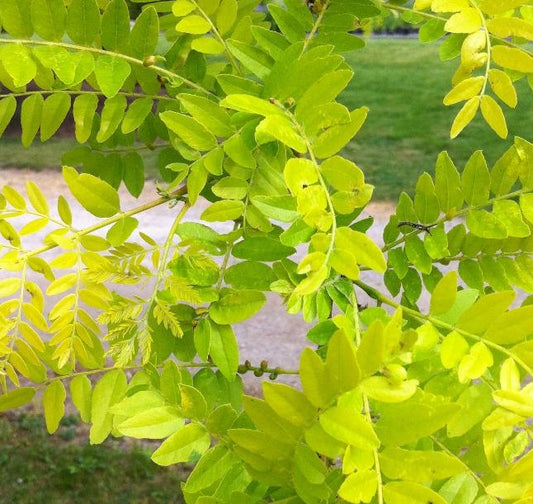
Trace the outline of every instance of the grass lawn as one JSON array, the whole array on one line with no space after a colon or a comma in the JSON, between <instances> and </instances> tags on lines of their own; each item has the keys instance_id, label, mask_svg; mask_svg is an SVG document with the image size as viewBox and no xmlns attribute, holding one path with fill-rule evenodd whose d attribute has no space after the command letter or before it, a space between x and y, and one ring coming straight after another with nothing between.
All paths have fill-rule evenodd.
<instances>
[{"instance_id":1,"label":"grass lawn","mask_svg":"<svg viewBox=\"0 0 533 504\"><path fill-rule=\"evenodd\" d=\"M79 424L77 417L68 416L63 419L59 430L52 437L47 434L42 417L27 414L8 416L0 416L0 504L153 504L157 503L182 504L180 484L186 477L181 466L162 468L152 463L147 452L139 445L132 445L116 440L106 441L103 445L93 446L88 444L86 426Z\"/></svg>"},{"instance_id":2,"label":"grass lawn","mask_svg":"<svg viewBox=\"0 0 533 504\"><path fill-rule=\"evenodd\" d=\"M445 107L441 101L450 88L451 78L459 61L441 62L438 55L439 44L422 45L416 39L387 39L375 38L369 40L366 49L347 54L347 61L354 68L355 76L349 87L341 96L341 100L351 108L367 105L370 109L369 117L362 130L342 153L356 162L365 170L369 182L376 186L375 199L394 200L402 190L412 192L417 177L424 171L432 172L437 155L442 150L448 150L460 170L474 150L483 149L490 163L495 161L511 143L515 134L526 136L533 130L533 97L524 81L518 83L519 103L516 111L503 106L507 117L510 135L505 141L498 138L479 116L454 140L449 139L449 128L460 106ZM36 170L60 166L61 153L76 144L68 138L54 139L43 144L36 140L30 149L23 149L16 138L2 138L0 142L0 167L28 167ZM156 152L145 151L145 160L148 176L157 175Z\"/></svg>"}]
</instances>

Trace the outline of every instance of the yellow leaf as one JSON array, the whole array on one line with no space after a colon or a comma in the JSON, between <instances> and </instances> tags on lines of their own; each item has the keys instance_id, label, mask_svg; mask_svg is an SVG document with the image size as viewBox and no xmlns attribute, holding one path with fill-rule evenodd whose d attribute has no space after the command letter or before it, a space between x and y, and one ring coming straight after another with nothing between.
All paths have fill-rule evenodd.
<instances>
[{"instance_id":1,"label":"yellow leaf","mask_svg":"<svg viewBox=\"0 0 533 504\"><path fill-rule=\"evenodd\" d=\"M491 69L489 72L489 82L494 93L505 103L512 108L516 107L517 103L517 94L511 79L505 72L495 69Z\"/></svg>"},{"instance_id":2,"label":"yellow leaf","mask_svg":"<svg viewBox=\"0 0 533 504\"><path fill-rule=\"evenodd\" d=\"M533 57L518 48L512 48L501 45L493 47L492 52L492 58L495 63L504 68L525 73L533 73Z\"/></svg>"},{"instance_id":3,"label":"yellow leaf","mask_svg":"<svg viewBox=\"0 0 533 504\"><path fill-rule=\"evenodd\" d=\"M451 33L473 33L480 29L482 24L482 20L477 10L473 8L468 7L452 15L445 24L445 30Z\"/></svg>"},{"instance_id":4,"label":"yellow leaf","mask_svg":"<svg viewBox=\"0 0 533 504\"><path fill-rule=\"evenodd\" d=\"M432 0L415 0L414 7L415 10L424 10L431 7L432 3Z\"/></svg>"},{"instance_id":5,"label":"yellow leaf","mask_svg":"<svg viewBox=\"0 0 533 504\"><path fill-rule=\"evenodd\" d=\"M433 12L457 12L465 9L469 7L469 3L468 0L434 0L431 4L431 8Z\"/></svg>"},{"instance_id":6,"label":"yellow leaf","mask_svg":"<svg viewBox=\"0 0 533 504\"><path fill-rule=\"evenodd\" d=\"M485 48L487 39L487 34L483 31L480 30L468 35L463 42L461 49L461 61L462 65L475 67L479 66L480 57L479 53Z\"/></svg>"},{"instance_id":7,"label":"yellow leaf","mask_svg":"<svg viewBox=\"0 0 533 504\"><path fill-rule=\"evenodd\" d=\"M457 137L460 133L472 120L475 116L477 112L479 105L480 101L480 97L476 96L467 101L457 115L452 125L450 133L450 137L453 138Z\"/></svg>"},{"instance_id":8,"label":"yellow leaf","mask_svg":"<svg viewBox=\"0 0 533 504\"><path fill-rule=\"evenodd\" d=\"M533 40L533 24L523 19L515 18L509 18L499 17L488 21L487 26L489 32L499 37L505 38L513 36L524 38L528 40Z\"/></svg>"},{"instance_id":9,"label":"yellow leaf","mask_svg":"<svg viewBox=\"0 0 533 504\"><path fill-rule=\"evenodd\" d=\"M502 109L494 99L490 96L484 95L481 100L481 110L484 118L487 123L501 138L505 139L508 135L508 131L505 118Z\"/></svg>"},{"instance_id":10,"label":"yellow leaf","mask_svg":"<svg viewBox=\"0 0 533 504\"><path fill-rule=\"evenodd\" d=\"M453 88L445 97L443 101L444 105L451 105L471 98L477 95L482 89L485 77L479 76L469 78L462 81Z\"/></svg>"}]
</instances>

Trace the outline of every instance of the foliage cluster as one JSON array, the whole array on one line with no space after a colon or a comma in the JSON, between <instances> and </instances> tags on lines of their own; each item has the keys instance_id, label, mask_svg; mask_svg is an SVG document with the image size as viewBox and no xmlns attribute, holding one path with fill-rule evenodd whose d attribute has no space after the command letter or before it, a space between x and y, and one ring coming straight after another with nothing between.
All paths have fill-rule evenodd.
<instances>
[{"instance_id":1,"label":"foliage cluster","mask_svg":"<svg viewBox=\"0 0 533 504\"><path fill-rule=\"evenodd\" d=\"M68 199L60 197L54 212L39 186L28 182L26 197L7 185L0 196L1 269L0 342L1 411L27 404L41 388L47 431L55 432L63 416L67 389L83 420L90 423L90 443L99 444L110 435L163 440L151 457L157 464L197 463L183 488L187 503L277 503L359 502L437 504L531 503L533 383L532 305L529 298L516 303L516 291L532 292L533 145L520 137L490 169L479 151L475 152L460 174L447 153L438 154L435 176L421 175L413 199L403 193L385 232L382 248L365 233L373 221L360 216L374 192L358 165L337 155L365 123L367 107L350 110L335 100L354 75L340 54L365 46L352 32L362 21L397 11L420 26L420 39L427 41L443 38L441 56L460 59L445 105L462 104L452 125L450 137L457 137L478 112L500 138L508 135L502 105L516 107L515 82L533 75L533 59L526 42L533 39L532 6L525 0L417 0L411 9L401 0L385 3L374 0L293 0L268 5L269 19L256 0L188 0L146 2L132 27L124 0L4 0L0 5L0 80L11 92L0 100L0 132L9 124L21 97L22 145L51 138L72 107L78 148L67 156L71 165L62 170L72 196L99 221L85 228L74 222ZM254 316L265 305L265 291L280 294L288 311L316 324L306 336L319 347L303 349L298 371L240 362L232 325ZM117 190L122 182L133 197L142 194L144 176L136 142L160 149L164 165L159 198L132 209L124 209ZM137 214L166 203L176 217L163 244L138 229ZM270 374L261 399L243 395L240 373ZM201 195L210 202L199 223L185 221L185 216ZM388 294L362 281L361 270L382 275ZM299 374L302 390L274 381L280 374ZM25 249L25 236L43 233L42 247ZM362 291L376 301L376 306L361 308L356 300ZM423 289L431 294L428 313L417 307ZM233 221L233 231L220 234L214 224ZM307 249L303 258L295 263L296 247ZM104 157L100 144L116 149ZM140 295L149 281L150 294Z\"/></svg>"}]
</instances>

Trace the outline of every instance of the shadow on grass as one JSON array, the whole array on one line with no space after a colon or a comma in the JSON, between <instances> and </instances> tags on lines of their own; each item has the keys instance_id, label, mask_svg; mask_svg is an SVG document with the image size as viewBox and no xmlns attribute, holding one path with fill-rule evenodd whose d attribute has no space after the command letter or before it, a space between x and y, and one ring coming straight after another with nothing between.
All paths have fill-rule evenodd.
<instances>
[{"instance_id":1,"label":"shadow on grass","mask_svg":"<svg viewBox=\"0 0 533 504\"><path fill-rule=\"evenodd\" d=\"M170 504L182 504L183 500L181 496L180 483L186 476L186 470L178 466L163 468L151 463L149 450L141 445L114 439L106 441L103 445L93 446L89 444L86 426L80 423L77 416L68 416L64 418L58 431L52 437L47 434L42 417L23 413L0 416L0 504Z\"/></svg>"}]
</instances>

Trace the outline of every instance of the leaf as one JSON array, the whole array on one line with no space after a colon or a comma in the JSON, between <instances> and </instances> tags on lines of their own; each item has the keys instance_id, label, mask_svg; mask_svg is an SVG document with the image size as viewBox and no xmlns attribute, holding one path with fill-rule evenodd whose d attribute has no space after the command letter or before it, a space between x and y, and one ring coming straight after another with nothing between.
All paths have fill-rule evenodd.
<instances>
[{"instance_id":1,"label":"leaf","mask_svg":"<svg viewBox=\"0 0 533 504\"><path fill-rule=\"evenodd\" d=\"M361 384L362 391L369 397L379 402L392 403L399 403L407 400L416 393L419 381L415 379L402 381L398 384L391 383L385 376L372 376L365 379Z\"/></svg>"},{"instance_id":2,"label":"leaf","mask_svg":"<svg viewBox=\"0 0 533 504\"><path fill-rule=\"evenodd\" d=\"M253 205L260 210L262 214L269 218L283 222L292 222L299 217L297 210L295 198L287 195L282 196L256 196L251 198L250 200Z\"/></svg>"},{"instance_id":3,"label":"leaf","mask_svg":"<svg viewBox=\"0 0 533 504\"><path fill-rule=\"evenodd\" d=\"M126 52L128 48L128 41L130 34L130 19L128 7L124 0L111 0L107 6L102 17L101 25L102 43L103 47L109 51Z\"/></svg>"},{"instance_id":4,"label":"leaf","mask_svg":"<svg viewBox=\"0 0 533 504\"><path fill-rule=\"evenodd\" d=\"M32 0L31 7L31 20L35 31L43 40L61 41L65 29L66 19L66 9L63 0Z\"/></svg>"},{"instance_id":5,"label":"leaf","mask_svg":"<svg viewBox=\"0 0 533 504\"><path fill-rule=\"evenodd\" d=\"M494 93L505 103L511 108L515 108L517 104L517 94L511 79L507 73L497 69L490 69L488 74L489 82Z\"/></svg>"},{"instance_id":6,"label":"leaf","mask_svg":"<svg viewBox=\"0 0 533 504\"><path fill-rule=\"evenodd\" d=\"M7 97L0 100L0 136L2 135L9 124L16 110L17 103L15 97L11 95Z\"/></svg>"},{"instance_id":7,"label":"leaf","mask_svg":"<svg viewBox=\"0 0 533 504\"><path fill-rule=\"evenodd\" d=\"M307 145L305 139L296 131L295 127L288 118L282 115L270 115L264 118L257 127L255 133L255 138L259 145L269 142L276 139L297 152L302 153L307 152Z\"/></svg>"},{"instance_id":8,"label":"leaf","mask_svg":"<svg viewBox=\"0 0 533 504\"><path fill-rule=\"evenodd\" d=\"M521 211L519 205L515 201L509 200L500 200L493 203L493 213L498 220L503 223L506 228L509 237L517 237L524 238L530 236L531 232L530 228L523 220Z\"/></svg>"},{"instance_id":9,"label":"leaf","mask_svg":"<svg viewBox=\"0 0 533 504\"><path fill-rule=\"evenodd\" d=\"M485 344L480 341L472 346L469 353L462 358L459 364L457 374L458 372L459 383L466 383L472 379L476 379L483 375L488 368L493 364L493 357L491 352Z\"/></svg>"},{"instance_id":10,"label":"leaf","mask_svg":"<svg viewBox=\"0 0 533 504\"><path fill-rule=\"evenodd\" d=\"M366 502L370 502L377 491L378 485L378 480L376 471L373 469L368 469L364 470L359 470L355 473L349 474L340 487L338 491L338 495L347 502L355 503Z\"/></svg>"},{"instance_id":11,"label":"leaf","mask_svg":"<svg viewBox=\"0 0 533 504\"><path fill-rule=\"evenodd\" d=\"M69 6L66 31L69 36L74 43L84 46L91 46L100 32L100 12L96 0L73 0Z\"/></svg>"},{"instance_id":12,"label":"leaf","mask_svg":"<svg viewBox=\"0 0 533 504\"><path fill-rule=\"evenodd\" d=\"M259 261L275 261L290 256L296 252L294 248L283 245L280 241L269 237L256 236L254 237L248 237L234 245L232 252L233 256L237 258Z\"/></svg>"},{"instance_id":13,"label":"leaf","mask_svg":"<svg viewBox=\"0 0 533 504\"><path fill-rule=\"evenodd\" d=\"M340 191L352 191L361 187L364 183L364 173L357 165L339 156L335 156L328 159L321 164L320 169L321 172L332 187Z\"/></svg>"},{"instance_id":14,"label":"leaf","mask_svg":"<svg viewBox=\"0 0 533 504\"><path fill-rule=\"evenodd\" d=\"M63 384L60 380L56 380L46 387L43 396L43 403L45 420L48 433L53 434L58 428L65 411L65 406L66 392Z\"/></svg>"},{"instance_id":15,"label":"leaf","mask_svg":"<svg viewBox=\"0 0 533 504\"><path fill-rule=\"evenodd\" d=\"M109 139L116 131L124 116L124 112L127 104L126 99L123 95L115 95L115 96L106 100L101 113L100 127L96 137L96 141L102 143Z\"/></svg>"},{"instance_id":16,"label":"leaf","mask_svg":"<svg viewBox=\"0 0 533 504\"><path fill-rule=\"evenodd\" d=\"M478 150L469 159L462 174L462 178L461 183L463 188L463 192L466 203L472 206L484 205L489 200L490 184L490 175L487 164L482 152Z\"/></svg>"},{"instance_id":17,"label":"leaf","mask_svg":"<svg viewBox=\"0 0 533 504\"><path fill-rule=\"evenodd\" d=\"M213 361L225 378L229 381L234 381L237 371L239 359L239 354L236 339L230 325L219 325L210 321L210 355Z\"/></svg>"},{"instance_id":18,"label":"leaf","mask_svg":"<svg viewBox=\"0 0 533 504\"><path fill-rule=\"evenodd\" d=\"M452 15L445 24L444 30L451 33L472 33L478 31L482 24L482 20L478 11L472 7L467 7L457 13Z\"/></svg>"},{"instance_id":19,"label":"leaf","mask_svg":"<svg viewBox=\"0 0 533 504\"><path fill-rule=\"evenodd\" d=\"M209 207L205 209L201 216L201 219L210 222L218 222L238 219L244 213L244 205L242 201L230 200L223 201L219 201L212 203Z\"/></svg>"},{"instance_id":20,"label":"leaf","mask_svg":"<svg viewBox=\"0 0 533 504\"><path fill-rule=\"evenodd\" d=\"M246 44L237 40L231 39L227 41L227 45L231 53L249 70L256 76L263 80L269 75L273 62L273 60L267 54L255 47Z\"/></svg>"},{"instance_id":21,"label":"leaf","mask_svg":"<svg viewBox=\"0 0 533 504\"><path fill-rule=\"evenodd\" d=\"M433 290L430 302L430 314L435 315L439 315L448 312L454 304L457 292L457 271L451 271L442 277Z\"/></svg>"},{"instance_id":22,"label":"leaf","mask_svg":"<svg viewBox=\"0 0 533 504\"><path fill-rule=\"evenodd\" d=\"M435 174L435 193L439 202L441 211L448 213L457 211L462 207L463 199L460 176L448 153L444 152L439 154L436 165Z\"/></svg>"},{"instance_id":23,"label":"leaf","mask_svg":"<svg viewBox=\"0 0 533 504\"><path fill-rule=\"evenodd\" d=\"M266 403L281 417L297 427L308 427L314 422L317 412L315 407L311 404L303 393L296 389L285 384L269 382L263 382L263 393Z\"/></svg>"},{"instance_id":24,"label":"leaf","mask_svg":"<svg viewBox=\"0 0 533 504\"><path fill-rule=\"evenodd\" d=\"M70 393L73 404L79 411L81 419L85 422L90 422L91 416L91 400L92 394L91 383L89 379L86 375L78 375L71 380L70 385Z\"/></svg>"},{"instance_id":25,"label":"leaf","mask_svg":"<svg viewBox=\"0 0 533 504\"><path fill-rule=\"evenodd\" d=\"M485 210L476 210L471 212L467 216L466 223L469 229L473 234L482 238L499 239L507 238L508 235L506 227L495 215L490 213Z\"/></svg>"},{"instance_id":26,"label":"leaf","mask_svg":"<svg viewBox=\"0 0 533 504\"><path fill-rule=\"evenodd\" d=\"M496 317L491 311L491 323L483 336L490 341L500 344L509 344L518 343L530 335L532 331L531 324L533 320L533 306L528 305L505 312Z\"/></svg>"},{"instance_id":27,"label":"leaf","mask_svg":"<svg viewBox=\"0 0 533 504\"><path fill-rule=\"evenodd\" d=\"M96 385L93 390L91 406L91 419L92 425L90 431L90 444L99 444L105 440L112 428L112 415L109 411L110 407L117 402L122 399L127 387L126 377L123 371L118 369L109 372L104 375Z\"/></svg>"},{"instance_id":28,"label":"leaf","mask_svg":"<svg viewBox=\"0 0 533 504\"><path fill-rule=\"evenodd\" d=\"M443 102L446 105L451 105L466 100L468 100L478 95L482 88L486 78L482 76L478 76L465 79L460 82L444 97Z\"/></svg>"},{"instance_id":29,"label":"leaf","mask_svg":"<svg viewBox=\"0 0 533 504\"><path fill-rule=\"evenodd\" d=\"M21 125L22 129L21 142L24 147L29 147L32 143L41 123L42 111L44 100L40 94L36 94L28 97L23 101L21 109Z\"/></svg>"},{"instance_id":30,"label":"leaf","mask_svg":"<svg viewBox=\"0 0 533 504\"><path fill-rule=\"evenodd\" d=\"M358 264L366 265L373 270L383 274L387 268L386 261L380 248L367 236L363 233L356 231L346 227L339 227L335 237L335 246L341 249L351 250L357 260Z\"/></svg>"},{"instance_id":31,"label":"leaf","mask_svg":"<svg viewBox=\"0 0 533 504\"><path fill-rule=\"evenodd\" d=\"M126 436L138 439L160 439L168 436L174 433L184 425L184 419L178 415L177 409L169 406L161 406L141 411L120 423L116 428L122 434Z\"/></svg>"},{"instance_id":32,"label":"leaf","mask_svg":"<svg viewBox=\"0 0 533 504\"><path fill-rule=\"evenodd\" d=\"M176 27L176 31L183 33L193 34L200 35L204 34L210 31L211 27L210 22L203 17L195 14L191 14L183 18L177 23Z\"/></svg>"},{"instance_id":33,"label":"leaf","mask_svg":"<svg viewBox=\"0 0 533 504\"><path fill-rule=\"evenodd\" d=\"M275 4L269 4L267 9L281 32L287 39L290 43L295 43L304 39L306 35L306 28L300 24L299 20L293 16L290 12Z\"/></svg>"},{"instance_id":34,"label":"leaf","mask_svg":"<svg viewBox=\"0 0 533 504\"><path fill-rule=\"evenodd\" d=\"M143 189L145 180L144 177L144 169L142 157L138 153L132 152L122 158L123 172L123 181L130 194L136 198L139 197Z\"/></svg>"},{"instance_id":35,"label":"leaf","mask_svg":"<svg viewBox=\"0 0 533 504\"><path fill-rule=\"evenodd\" d=\"M518 48L512 48L502 45L492 47L492 58L495 63L504 68L524 73L529 73L533 72L533 57Z\"/></svg>"},{"instance_id":36,"label":"leaf","mask_svg":"<svg viewBox=\"0 0 533 504\"><path fill-rule=\"evenodd\" d=\"M328 376L328 383L335 395L340 395L357 387L361 378L361 374L356 357L353 341L350 341L344 330L337 330L332 336L328 344L327 356L325 366L326 372Z\"/></svg>"},{"instance_id":37,"label":"leaf","mask_svg":"<svg viewBox=\"0 0 533 504\"><path fill-rule=\"evenodd\" d=\"M179 463L192 461L202 454L209 448L210 438L204 427L195 423L189 423L166 439L152 455L152 460L157 464L163 466L167 466Z\"/></svg>"},{"instance_id":38,"label":"leaf","mask_svg":"<svg viewBox=\"0 0 533 504\"><path fill-rule=\"evenodd\" d=\"M12 37L25 39L30 38L33 34L33 27L30 21L31 19L30 0L3 0L0 4L0 16L2 20L3 27Z\"/></svg>"},{"instance_id":39,"label":"leaf","mask_svg":"<svg viewBox=\"0 0 533 504\"><path fill-rule=\"evenodd\" d=\"M40 137L43 142L53 136L62 123L70 109L71 103L71 97L66 93L59 92L51 95L45 100L42 106L42 110L40 130Z\"/></svg>"},{"instance_id":40,"label":"leaf","mask_svg":"<svg viewBox=\"0 0 533 504\"><path fill-rule=\"evenodd\" d=\"M321 408L327 407L333 398L333 391L329 384L328 374L321 358L310 347L305 347L300 358L300 378L305 395L310 402L315 406Z\"/></svg>"},{"instance_id":41,"label":"leaf","mask_svg":"<svg viewBox=\"0 0 533 504\"><path fill-rule=\"evenodd\" d=\"M447 504L446 500L434 491L427 487L417 483L403 481L399 482L390 482L385 485L383 489L383 495L387 504L426 504L430 503L435 504Z\"/></svg>"},{"instance_id":42,"label":"leaf","mask_svg":"<svg viewBox=\"0 0 533 504\"><path fill-rule=\"evenodd\" d=\"M222 0L218 9L216 13L216 25L218 32L222 35L226 35L230 30L233 26L237 18L238 9L238 5L236 0Z\"/></svg>"},{"instance_id":43,"label":"leaf","mask_svg":"<svg viewBox=\"0 0 533 504\"><path fill-rule=\"evenodd\" d=\"M140 127L152 109L153 101L151 98L146 97L137 99L130 104L122 122L121 129L122 133L126 134L130 133Z\"/></svg>"},{"instance_id":44,"label":"leaf","mask_svg":"<svg viewBox=\"0 0 533 504\"><path fill-rule=\"evenodd\" d=\"M159 31L159 18L156 9L149 6L147 6L137 18L131 32L129 39L129 46L134 56L140 59L142 59L155 53L158 41Z\"/></svg>"},{"instance_id":45,"label":"leaf","mask_svg":"<svg viewBox=\"0 0 533 504\"><path fill-rule=\"evenodd\" d=\"M225 282L236 289L252 289L264 291L270 290L270 284L278 279L272 269L264 263L255 261L244 261L231 266L227 269L224 275Z\"/></svg>"},{"instance_id":46,"label":"leaf","mask_svg":"<svg viewBox=\"0 0 533 504\"><path fill-rule=\"evenodd\" d=\"M215 148L218 144L214 135L197 121L191 117L172 111L166 111L160 114L161 119L171 131L172 131L191 148L200 151L207 151Z\"/></svg>"},{"instance_id":47,"label":"leaf","mask_svg":"<svg viewBox=\"0 0 533 504\"><path fill-rule=\"evenodd\" d=\"M355 411L335 406L323 412L319 417L320 423L324 430L335 439L361 449L376 449L380 446L380 441L370 424L363 415Z\"/></svg>"},{"instance_id":48,"label":"leaf","mask_svg":"<svg viewBox=\"0 0 533 504\"><path fill-rule=\"evenodd\" d=\"M92 130L93 121L98 103L98 99L96 94L89 93L91 94L84 94L76 97L73 107L73 114L75 126L75 132L76 140L80 143L85 143L90 137Z\"/></svg>"},{"instance_id":49,"label":"leaf","mask_svg":"<svg viewBox=\"0 0 533 504\"><path fill-rule=\"evenodd\" d=\"M214 321L219 324L232 324L241 322L251 317L260 310L266 301L264 294L260 291L248 290L233 290L227 289L221 293L219 300L211 304L209 308L209 314Z\"/></svg>"},{"instance_id":50,"label":"leaf","mask_svg":"<svg viewBox=\"0 0 533 504\"><path fill-rule=\"evenodd\" d=\"M437 219L440 213L439 204L439 200L435 193L435 188L431 176L425 171L419 178L417 182L414 201L414 208L419 221L425 224L433 224ZM440 165L439 161L436 162Z\"/></svg>"},{"instance_id":51,"label":"leaf","mask_svg":"<svg viewBox=\"0 0 533 504\"><path fill-rule=\"evenodd\" d=\"M35 182L29 180L26 184L26 191L28 195L30 202L34 208L37 212L43 215L49 215L49 206L45 196Z\"/></svg>"},{"instance_id":52,"label":"leaf","mask_svg":"<svg viewBox=\"0 0 533 504\"><path fill-rule=\"evenodd\" d=\"M441 451L408 450L399 448L388 448L379 454L380 467L384 474L387 478L403 480L421 483L448 478L457 474L464 472L464 466L462 462L455 457Z\"/></svg>"},{"instance_id":53,"label":"leaf","mask_svg":"<svg viewBox=\"0 0 533 504\"><path fill-rule=\"evenodd\" d=\"M488 95L483 95L481 102L481 111L484 118L488 125L503 139L507 138L508 131L506 121L502 109L492 97Z\"/></svg>"},{"instance_id":54,"label":"leaf","mask_svg":"<svg viewBox=\"0 0 533 504\"><path fill-rule=\"evenodd\" d=\"M217 104L206 98L194 95L184 93L177 96L179 100L187 111L201 124L211 133L216 136L226 138L233 134L234 130L231 124L229 115Z\"/></svg>"},{"instance_id":55,"label":"leaf","mask_svg":"<svg viewBox=\"0 0 533 504\"><path fill-rule=\"evenodd\" d=\"M111 217L120 211L120 202L118 194L115 189L106 182L90 174L78 174L76 170L66 165L63 169L63 176L70 190L75 197L86 210L98 217Z\"/></svg>"},{"instance_id":56,"label":"leaf","mask_svg":"<svg viewBox=\"0 0 533 504\"><path fill-rule=\"evenodd\" d=\"M107 98L111 98L117 94L124 84L131 72L131 67L126 61L117 56L105 54L100 56L96 59L94 72L95 74L96 80L102 92Z\"/></svg>"},{"instance_id":57,"label":"leaf","mask_svg":"<svg viewBox=\"0 0 533 504\"><path fill-rule=\"evenodd\" d=\"M35 394L35 389L31 387L20 387L0 395L0 412L2 412L10 410L15 409L29 403L33 398Z\"/></svg>"},{"instance_id":58,"label":"leaf","mask_svg":"<svg viewBox=\"0 0 533 504\"><path fill-rule=\"evenodd\" d=\"M130 236L137 227L138 225L138 220L132 217L127 216L122 218L115 223L108 231L106 235L106 239L112 246L117 247L121 246Z\"/></svg>"},{"instance_id":59,"label":"leaf","mask_svg":"<svg viewBox=\"0 0 533 504\"><path fill-rule=\"evenodd\" d=\"M368 113L368 107L361 107L350 112L350 123L331 127L319 135L313 143L314 154L321 159L327 158L339 152L357 133L364 123Z\"/></svg>"},{"instance_id":60,"label":"leaf","mask_svg":"<svg viewBox=\"0 0 533 504\"><path fill-rule=\"evenodd\" d=\"M475 96L467 101L463 106L455 118L451 128L450 135L452 139L457 137L466 126L472 121L476 114L479 107L480 101L479 96Z\"/></svg>"},{"instance_id":61,"label":"leaf","mask_svg":"<svg viewBox=\"0 0 533 504\"><path fill-rule=\"evenodd\" d=\"M0 55L3 67L8 74L13 80L14 87L22 87L29 83L36 75L37 71L37 67L27 47L17 43L18 44L10 44L9 47L5 46L0 51Z\"/></svg>"}]
</instances>

